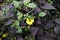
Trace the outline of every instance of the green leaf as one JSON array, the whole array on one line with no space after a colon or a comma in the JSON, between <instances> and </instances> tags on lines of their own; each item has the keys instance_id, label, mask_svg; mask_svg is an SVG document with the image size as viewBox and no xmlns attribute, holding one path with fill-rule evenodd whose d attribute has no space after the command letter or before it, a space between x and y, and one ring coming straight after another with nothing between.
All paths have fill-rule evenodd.
<instances>
[{"instance_id":1,"label":"green leaf","mask_svg":"<svg viewBox=\"0 0 60 40\"><path fill-rule=\"evenodd\" d=\"M20 5L19 1L13 1L13 3L16 8L19 7L19 3Z\"/></svg>"},{"instance_id":2,"label":"green leaf","mask_svg":"<svg viewBox=\"0 0 60 40\"><path fill-rule=\"evenodd\" d=\"M22 33L22 29L20 28L15 32L18 33Z\"/></svg>"},{"instance_id":3,"label":"green leaf","mask_svg":"<svg viewBox=\"0 0 60 40\"><path fill-rule=\"evenodd\" d=\"M37 7L37 5L33 3L29 3L28 5L27 3L27 7L33 8Z\"/></svg>"},{"instance_id":4,"label":"green leaf","mask_svg":"<svg viewBox=\"0 0 60 40\"><path fill-rule=\"evenodd\" d=\"M2 35L2 32L0 32L0 35Z\"/></svg>"},{"instance_id":5,"label":"green leaf","mask_svg":"<svg viewBox=\"0 0 60 40\"><path fill-rule=\"evenodd\" d=\"M19 20L23 17L23 13L19 12L18 11L17 16Z\"/></svg>"},{"instance_id":6,"label":"green leaf","mask_svg":"<svg viewBox=\"0 0 60 40\"><path fill-rule=\"evenodd\" d=\"M25 0L23 1L24 5L27 5L28 2L29 4L30 0Z\"/></svg>"},{"instance_id":7,"label":"green leaf","mask_svg":"<svg viewBox=\"0 0 60 40\"><path fill-rule=\"evenodd\" d=\"M6 6L6 7L2 9L2 11L3 13L1 14L6 14L9 10L10 9L9 6Z\"/></svg>"},{"instance_id":8,"label":"green leaf","mask_svg":"<svg viewBox=\"0 0 60 40\"><path fill-rule=\"evenodd\" d=\"M35 17L36 16L29 15L28 18L34 19Z\"/></svg>"},{"instance_id":9,"label":"green leaf","mask_svg":"<svg viewBox=\"0 0 60 40\"><path fill-rule=\"evenodd\" d=\"M51 2L51 0L48 0L48 2Z\"/></svg>"},{"instance_id":10,"label":"green leaf","mask_svg":"<svg viewBox=\"0 0 60 40\"><path fill-rule=\"evenodd\" d=\"M44 12L40 12L39 15L41 17L43 17L47 14Z\"/></svg>"},{"instance_id":11,"label":"green leaf","mask_svg":"<svg viewBox=\"0 0 60 40\"><path fill-rule=\"evenodd\" d=\"M31 26L25 26L25 30L24 28L25 31L29 31L30 27Z\"/></svg>"},{"instance_id":12,"label":"green leaf","mask_svg":"<svg viewBox=\"0 0 60 40\"><path fill-rule=\"evenodd\" d=\"M13 28L15 25L13 22L11 26Z\"/></svg>"},{"instance_id":13,"label":"green leaf","mask_svg":"<svg viewBox=\"0 0 60 40\"><path fill-rule=\"evenodd\" d=\"M19 21L17 19L15 22L16 27L17 26L19 26Z\"/></svg>"}]
</instances>

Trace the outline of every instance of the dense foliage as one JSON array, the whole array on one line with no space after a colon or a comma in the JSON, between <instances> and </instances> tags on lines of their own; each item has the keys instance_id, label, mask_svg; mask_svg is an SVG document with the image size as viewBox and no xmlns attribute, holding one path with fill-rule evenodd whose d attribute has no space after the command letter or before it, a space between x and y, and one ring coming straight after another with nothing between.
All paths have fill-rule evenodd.
<instances>
[{"instance_id":1,"label":"dense foliage","mask_svg":"<svg viewBox=\"0 0 60 40\"><path fill-rule=\"evenodd\" d=\"M60 40L60 0L56 1L58 0L0 0L0 40Z\"/></svg>"}]
</instances>

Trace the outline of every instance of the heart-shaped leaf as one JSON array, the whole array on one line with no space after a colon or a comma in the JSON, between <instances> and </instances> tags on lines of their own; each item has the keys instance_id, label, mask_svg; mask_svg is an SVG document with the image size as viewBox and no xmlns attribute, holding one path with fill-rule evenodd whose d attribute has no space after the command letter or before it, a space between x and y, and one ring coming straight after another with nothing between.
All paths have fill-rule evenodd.
<instances>
[{"instance_id":1,"label":"heart-shaped leaf","mask_svg":"<svg viewBox=\"0 0 60 40\"><path fill-rule=\"evenodd\" d=\"M44 5L40 6L42 9L55 9L52 5L48 3L44 3Z\"/></svg>"},{"instance_id":2,"label":"heart-shaped leaf","mask_svg":"<svg viewBox=\"0 0 60 40\"><path fill-rule=\"evenodd\" d=\"M19 12L18 11L17 16L19 20L23 17L23 13Z\"/></svg>"},{"instance_id":3,"label":"heart-shaped leaf","mask_svg":"<svg viewBox=\"0 0 60 40\"><path fill-rule=\"evenodd\" d=\"M55 21L56 23L60 24L60 18L56 18Z\"/></svg>"},{"instance_id":4,"label":"heart-shaped leaf","mask_svg":"<svg viewBox=\"0 0 60 40\"><path fill-rule=\"evenodd\" d=\"M16 8L19 7L19 2L17 1L13 1L13 3Z\"/></svg>"},{"instance_id":5,"label":"heart-shaped leaf","mask_svg":"<svg viewBox=\"0 0 60 40\"><path fill-rule=\"evenodd\" d=\"M54 27L54 30L56 34L60 34L60 25L56 25L56 27Z\"/></svg>"},{"instance_id":6,"label":"heart-shaped leaf","mask_svg":"<svg viewBox=\"0 0 60 40\"><path fill-rule=\"evenodd\" d=\"M21 28L17 28L19 29L15 32L18 33L22 33L22 29Z\"/></svg>"},{"instance_id":7,"label":"heart-shaped leaf","mask_svg":"<svg viewBox=\"0 0 60 40\"><path fill-rule=\"evenodd\" d=\"M31 33L34 37L36 35L39 29L40 28L35 27L31 27L30 30Z\"/></svg>"},{"instance_id":8,"label":"heart-shaped leaf","mask_svg":"<svg viewBox=\"0 0 60 40\"><path fill-rule=\"evenodd\" d=\"M15 20L11 19L7 21L5 25L9 25L13 23L12 22Z\"/></svg>"},{"instance_id":9,"label":"heart-shaped leaf","mask_svg":"<svg viewBox=\"0 0 60 40\"><path fill-rule=\"evenodd\" d=\"M37 5L33 3L29 3L28 5L27 3L27 7L33 8L37 7Z\"/></svg>"},{"instance_id":10,"label":"heart-shaped leaf","mask_svg":"<svg viewBox=\"0 0 60 40\"><path fill-rule=\"evenodd\" d=\"M15 22L16 27L17 26L19 26L19 21L17 19Z\"/></svg>"},{"instance_id":11,"label":"heart-shaped leaf","mask_svg":"<svg viewBox=\"0 0 60 40\"><path fill-rule=\"evenodd\" d=\"M25 0L23 1L24 5L25 5L31 1L29 0Z\"/></svg>"},{"instance_id":12,"label":"heart-shaped leaf","mask_svg":"<svg viewBox=\"0 0 60 40\"><path fill-rule=\"evenodd\" d=\"M41 17L43 17L47 14L44 12L40 12L39 15Z\"/></svg>"}]
</instances>

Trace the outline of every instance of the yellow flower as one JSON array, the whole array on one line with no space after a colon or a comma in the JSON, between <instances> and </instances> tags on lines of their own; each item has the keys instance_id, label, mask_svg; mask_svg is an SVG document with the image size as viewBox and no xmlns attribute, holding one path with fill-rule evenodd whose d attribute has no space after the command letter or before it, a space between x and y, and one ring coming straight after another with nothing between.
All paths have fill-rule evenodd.
<instances>
[{"instance_id":1,"label":"yellow flower","mask_svg":"<svg viewBox=\"0 0 60 40\"><path fill-rule=\"evenodd\" d=\"M7 34L2 34L2 36L3 38L7 37Z\"/></svg>"},{"instance_id":2,"label":"yellow flower","mask_svg":"<svg viewBox=\"0 0 60 40\"><path fill-rule=\"evenodd\" d=\"M34 23L34 19L28 18L27 17L26 22L28 25L32 25Z\"/></svg>"}]
</instances>

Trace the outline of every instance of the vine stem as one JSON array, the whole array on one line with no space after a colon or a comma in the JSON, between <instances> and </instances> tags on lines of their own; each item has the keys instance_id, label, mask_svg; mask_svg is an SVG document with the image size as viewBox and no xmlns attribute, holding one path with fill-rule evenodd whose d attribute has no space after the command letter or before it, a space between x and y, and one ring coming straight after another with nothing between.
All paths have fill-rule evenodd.
<instances>
[{"instance_id":1,"label":"vine stem","mask_svg":"<svg viewBox=\"0 0 60 40\"><path fill-rule=\"evenodd\" d=\"M33 9L27 13L27 17L29 14L30 13L35 9Z\"/></svg>"}]
</instances>

